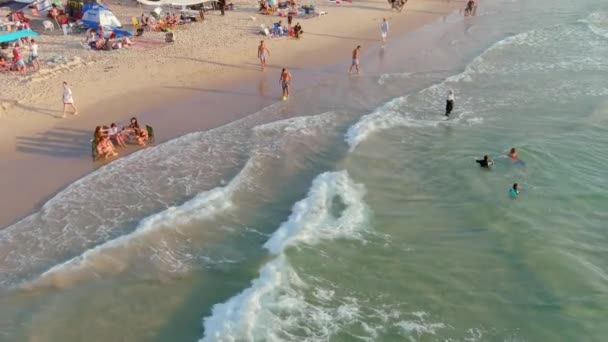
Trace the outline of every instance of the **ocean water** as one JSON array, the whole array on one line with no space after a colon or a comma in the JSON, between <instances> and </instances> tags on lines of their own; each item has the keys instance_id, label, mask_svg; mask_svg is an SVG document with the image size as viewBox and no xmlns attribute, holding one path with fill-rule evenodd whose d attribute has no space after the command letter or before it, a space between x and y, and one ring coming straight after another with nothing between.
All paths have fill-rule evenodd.
<instances>
[{"instance_id":1,"label":"ocean water","mask_svg":"<svg viewBox=\"0 0 608 342\"><path fill-rule=\"evenodd\" d=\"M34 214L0 231L0 341L605 341L608 337L608 196L608 51L608 4L600 1L530 0L483 0L476 17L465 19L457 12L404 37L393 37L384 49L372 45L362 57L364 75L348 78L342 65L327 67L327 77L316 86L299 91L286 103L278 103L228 125L206 132L193 133L114 161L65 188ZM449 89L456 91L456 108L448 120L442 114ZM474 160L486 154L496 161L492 171L479 169ZM508 188L517 181L523 189L518 199L508 197ZM523 163L514 163L505 155L511 147L517 148Z\"/></svg>"}]
</instances>

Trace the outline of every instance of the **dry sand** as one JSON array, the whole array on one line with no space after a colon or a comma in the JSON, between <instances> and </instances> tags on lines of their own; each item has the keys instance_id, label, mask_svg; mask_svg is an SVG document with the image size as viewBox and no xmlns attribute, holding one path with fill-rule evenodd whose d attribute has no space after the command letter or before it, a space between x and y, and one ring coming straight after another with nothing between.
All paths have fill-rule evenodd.
<instances>
[{"instance_id":1,"label":"dry sand","mask_svg":"<svg viewBox=\"0 0 608 342\"><path fill-rule=\"evenodd\" d=\"M3 75L0 96L0 189L0 227L5 226L41 206L48 198L71 182L104 163L91 163L89 141L94 126L114 122L123 122L135 114L147 113L145 121L154 122L160 142L191 131L212 128L251 113L262 107L278 100L278 83L254 96L242 96L230 89L234 87L257 87L261 73L255 53L260 39L266 39L271 55L265 77L273 78L281 66L311 71L321 66L347 60L354 45L368 46L379 43L379 25L384 16L391 22L391 36L422 26L463 6L463 1L431 0L410 0L403 13L391 12L386 0L356 0L352 3L337 4L322 0L305 1L316 5L318 11L326 11L327 15L309 19L293 18L301 23L305 32L302 40L283 37L267 39L259 34L260 23L268 25L285 18L262 16L257 13L257 1L234 1L238 8L220 17L219 12L207 13L205 22L180 26L175 32L176 42L165 45L163 33L146 32L133 48L111 51L86 51L80 44L85 35L63 36L60 30L41 32L39 47L42 60L46 61L52 56L63 56L67 62L44 65L40 72L26 76ZM193 96L204 97L210 105L199 113L177 114L165 109ZM143 10L133 2L108 3L121 22L130 30L131 16L139 16ZM80 114L62 119L62 80L70 82ZM130 148L121 155L135 150Z\"/></svg>"}]
</instances>

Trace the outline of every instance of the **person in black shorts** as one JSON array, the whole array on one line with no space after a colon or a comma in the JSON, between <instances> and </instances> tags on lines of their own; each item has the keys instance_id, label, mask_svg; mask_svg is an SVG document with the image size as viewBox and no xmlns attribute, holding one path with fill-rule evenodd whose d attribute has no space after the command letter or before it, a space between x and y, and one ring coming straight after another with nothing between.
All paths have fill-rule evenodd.
<instances>
[{"instance_id":1,"label":"person in black shorts","mask_svg":"<svg viewBox=\"0 0 608 342\"><path fill-rule=\"evenodd\" d=\"M486 154L481 160L476 160L476 161L480 166L480 167L489 169L494 163Z\"/></svg>"}]
</instances>

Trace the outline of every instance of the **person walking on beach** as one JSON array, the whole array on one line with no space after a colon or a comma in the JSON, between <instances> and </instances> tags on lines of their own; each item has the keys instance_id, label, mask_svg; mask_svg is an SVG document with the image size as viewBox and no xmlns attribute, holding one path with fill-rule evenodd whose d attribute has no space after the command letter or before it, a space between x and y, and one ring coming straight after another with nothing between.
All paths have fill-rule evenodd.
<instances>
[{"instance_id":1,"label":"person walking on beach","mask_svg":"<svg viewBox=\"0 0 608 342\"><path fill-rule=\"evenodd\" d=\"M266 46L264 40L261 40L259 45L258 48L258 58L260 59L261 65L261 70L264 71L266 64L267 58L269 57L270 53L269 49Z\"/></svg>"},{"instance_id":2,"label":"person walking on beach","mask_svg":"<svg viewBox=\"0 0 608 342\"><path fill-rule=\"evenodd\" d=\"M385 17L383 20L381 26L381 38L383 43L385 43L387 39L389 29L389 25Z\"/></svg>"},{"instance_id":3,"label":"person walking on beach","mask_svg":"<svg viewBox=\"0 0 608 342\"><path fill-rule=\"evenodd\" d=\"M68 106L71 106L73 110L73 115L77 115L78 111L74 103L72 92L69 86L67 81L64 81L63 84L63 105L64 103L63 116L61 116L65 119Z\"/></svg>"},{"instance_id":4,"label":"person walking on beach","mask_svg":"<svg viewBox=\"0 0 608 342\"><path fill-rule=\"evenodd\" d=\"M289 71L288 72L286 68L283 68L281 73L280 80L279 79L282 89L283 93L282 100L285 101L289 96L289 89L292 78L292 76Z\"/></svg>"},{"instance_id":5,"label":"person walking on beach","mask_svg":"<svg viewBox=\"0 0 608 342\"><path fill-rule=\"evenodd\" d=\"M454 95L454 90L452 89L450 89L448 93L448 96L446 102L446 109L445 116L448 117L451 113L454 107L455 96Z\"/></svg>"},{"instance_id":6,"label":"person walking on beach","mask_svg":"<svg viewBox=\"0 0 608 342\"><path fill-rule=\"evenodd\" d=\"M39 70L40 68L40 64L38 58L38 45L33 38L29 41L29 45L30 53L29 58L35 71Z\"/></svg>"},{"instance_id":7,"label":"person walking on beach","mask_svg":"<svg viewBox=\"0 0 608 342\"><path fill-rule=\"evenodd\" d=\"M353 68L356 69L356 73L358 74L360 73L359 62L359 55L361 47L360 45L353 50L352 57L352 62L351 66L349 70L349 73L352 73Z\"/></svg>"},{"instance_id":8,"label":"person walking on beach","mask_svg":"<svg viewBox=\"0 0 608 342\"><path fill-rule=\"evenodd\" d=\"M224 0L219 0L218 2L219 8L220 6L221 15L224 16L225 14L226 1Z\"/></svg>"}]
</instances>

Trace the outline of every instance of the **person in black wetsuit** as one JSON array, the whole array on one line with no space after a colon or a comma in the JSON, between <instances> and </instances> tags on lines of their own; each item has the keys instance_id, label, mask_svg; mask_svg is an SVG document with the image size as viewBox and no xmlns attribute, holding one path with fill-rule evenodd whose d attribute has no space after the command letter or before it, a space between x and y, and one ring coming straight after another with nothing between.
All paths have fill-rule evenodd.
<instances>
[{"instance_id":1,"label":"person in black wetsuit","mask_svg":"<svg viewBox=\"0 0 608 342\"><path fill-rule=\"evenodd\" d=\"M486 155L480 160L476 160L477 163L483 168L488 168L488 169L495 163Z\"/></svg>"}]
</instances>

